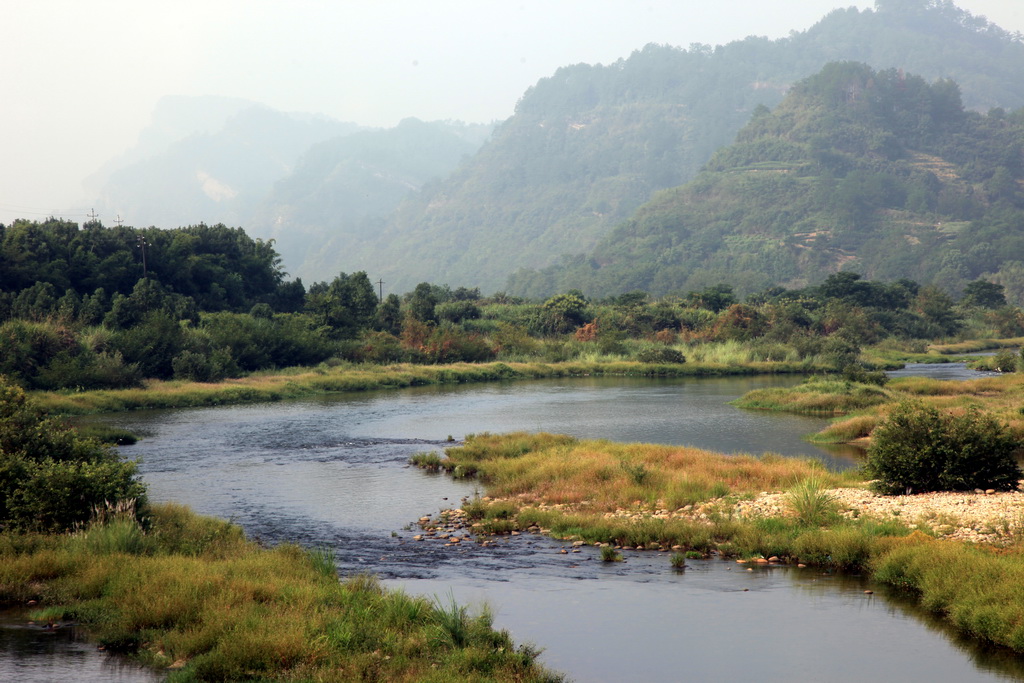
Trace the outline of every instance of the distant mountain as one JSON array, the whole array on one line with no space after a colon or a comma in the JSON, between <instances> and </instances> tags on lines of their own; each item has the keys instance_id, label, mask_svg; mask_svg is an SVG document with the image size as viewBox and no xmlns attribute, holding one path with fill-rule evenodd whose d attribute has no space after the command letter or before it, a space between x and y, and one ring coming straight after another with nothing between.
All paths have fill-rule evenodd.
<instances>
[{"instance_id":1,"label":"distant mountain","mask_svg":"<svg viewBox=\"0 0 1024 683\"><path fill-rule=\"evenodd\" d=\"M966 107L985 111L993 107L1016 108L1024 104L1024 44L1020 38L940 0L879 0L875 10L836 10L810 29L776 41L754 37L718 47L695 45L688 49L651 45L612 65L568 65L525 92L512 117L497 128L491 140L448 178L407 199L379 231L375 242L342 232L338 239L353 248L335 252L335 270L369 269L401 292L423 281L482 287L486 292L508 286L513 293L542 293L543 278L506 277L518 268L535 269L557 263L562 255L588 252L657 191L690 181L718 148L729 144L759 106L775 107L793 83L816 72L831 60L859 60L879 69L900 68L930 80L952 77L960 83Z\"/></svg>"},{"instance_id":2,"label":"distant mountain","mask_svg":"<svg viewBox=\"0 0 1024 683\"><path fill-rule=\"evenodd\" d=\"M275 239L275 246L292 274L311 280L328 280L338 274L341 257L351 253L358 245L375 239L383 221L404 199L420 190L426 182L446 176L466 157L474 153L493 129L490 125L455 122L424 122L410 117L392 129L363 131L315 144L300 157L291 173L276 182L267 196L254 211L246 227L253 234ZM350 262L349 270L372 269L375 265Z\"/></svg>"},{"instance_id":3,"label":"distant mountain","mask_svg":"<svg viewBox=\"0 0 1024 683\"><path fill-rule=\"evenodd\" d=\"M109 163L92 178L94 208L109 221L117 214L135 224L170 228L207 222L241 226L253 237L273 240L289 273L311 280L328 280L339 273L339 256L353 253L361 242L375 238L385 217L427 182L447 176L488 138L494 125L446 121L426 123L410 117L392 129L371 129L304 114L286 114L243 99L174 97L163 99L136 147Z\"/></svg>"},{"instance_id":4,"label":"distant mountain","mask_svg":"<svg viewBox=\"0 0 1024 683\"><path fill-rule=\"evenodd\" d=\"M93 179L95 208L107 217L119 214L134 224L169 228L205 222L239 225L248 220L256 203L263 199L276 181L291 172L298 157L314 143L359 131L358 125L305 115L288 114L243 100L220 98L176 98L162 99L154 115L153 123L141 134L138 147L108 164Z\"/></svg>"},{"instance_id":5,"label":"distant mountain","mask_svg":"<svg viewBox=\"0 0 1024 683\"><path fill-rule=\"evenodd\" d=\"M1024 108L1009 114L999 108L984 115L964 109L956 82L946 79L931 83L897 69L876 71L863 64L842 61L795 85L773 112L761 107L733 144L716 153L696 180L658 194L584 256L569 258L540 272L522 271L513 278L513 290L539 294L576 287L593 296L607 296L639 288L658 295L690 291L725 282L744 295L778 285L794 288L818 283L837 270L852 270L877 281L907 278L957 292L969 281L983 276L1005 285L1012 299L1021 303L1024 290Z\"/></svg>"}]
</instances>

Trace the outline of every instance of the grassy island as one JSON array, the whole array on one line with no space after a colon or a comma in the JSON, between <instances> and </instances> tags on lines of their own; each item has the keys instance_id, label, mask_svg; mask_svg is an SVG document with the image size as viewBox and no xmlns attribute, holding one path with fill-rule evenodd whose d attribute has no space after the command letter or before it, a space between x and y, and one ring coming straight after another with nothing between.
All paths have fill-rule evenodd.
<instances>
[{"instance_id":1,"label":"grassy island","mask_svg":"<svg viewBox=\"0 0 1024 683\"><path fill-rule=\"evenodd\" d=\"M1020 408L1024 395L1024 375L1016 373L964 381L946 381L920 377L905 377L886 382L884 386L838 378L812 376L799 385L787 388L773 388L751 391L733 403L739 407L787 412L831 415L836 417L830 425L817 434L810 436L810 440L820 443L868 442L873 431L897 404L910 400L918 401L942 410L961 413L974 409L981 410L1006 424L1013 435L1024 443L1024 415Z\"/></svg>"},{"instance_id":2,"label":"grassy island","mask_svg":"<svg viewBox=\"0 0 1024 683\"><path fill-rule=\"evenodd\" d=\"M648 550L672 553L665 563L676 565L688 557L726 556L745 562L806 564L865 572L880 583L916 596L924 607L946 617L953 626L970 636L1024 653L1024 594L1018 589L1024 579L1024 495L1016 491L992 495L972 494L976 507L955 507L947 494L895 497L874 495L854 473L831 474L818 463L775 456L724 455L683 447L582 440L556 435L519 433L499 436L484 434L468 437L465 445L447 449L444 458L431 453L414 457L413 463L460 477L477 477L486 487L486 497L466 502L460 512L467 525L481 533L540 532L559 538L616 550ZM974 532L982 506L990 506L991 534L971 536L972 544L956 540Z\"/></svg>"}]
</instances>

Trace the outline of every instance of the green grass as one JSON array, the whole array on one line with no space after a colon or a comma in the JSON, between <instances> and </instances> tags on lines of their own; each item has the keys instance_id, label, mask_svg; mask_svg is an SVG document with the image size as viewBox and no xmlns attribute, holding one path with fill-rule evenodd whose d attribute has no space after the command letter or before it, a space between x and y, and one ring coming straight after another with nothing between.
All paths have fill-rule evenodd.
<instances>
[{"instance_id":1,"label":"green grass","mask_svg":"<svg viewBox=\"0 0 1024 683\"><path fill-rule=\"evenodd\" d=\"M731 403L741 408L809 414L843 415L850 412L892 401L891 393L886 389L873 384L868 384L831 377L812 376L797 386L786 388L770 388L751 391Z\"/></svg>"},{"instance_id":2,"label":"green grass","mask_svg":"<svg viewBox=\"0 0 1024 683\"><path fill-rule=\"evenodd\" d=\"M156 506L142 526L119 515L70 536L0 533L0 603L17 604L38 600L34 618L79 622L108 650L130 653L153 668L164 669L177 662L182 668L171 675L173 681L276 680L499 681L549 681L561 679L537 665L535 648L515 646L506 632L493 630L489 613L471 617L463 607L384 590L372 577L358 576L339 582L329 551L305 551L289 544L268 550L246 540L238 528L221 521L198 517L179 506Z\"/></svg>"},{"instance_id":3,"label":"green grass","mask_svg":"<svg viewBox=\"0 0 1024 683\"><path fill-rule=\"evenodd\" d=\"M1019 348L1024 346L1024 336L1015 338L971 340L946 344L933 344L928 347L930 351L945 355L959 355L1003 348Z\"/></svg>"},{"instance_id":4,"label":"green grass","mask_svg":"<svg viewBox=\"0 0 1024 683\"><path fill-rule=\"evenodd\" d=\"M808 477L791 488L788 494L788 503L798 520L803 524L809 526L822 526L836 520L838 515L838 509L833 496L829 492L824 482L819 477Z\"/></svg>"}]
</instances>

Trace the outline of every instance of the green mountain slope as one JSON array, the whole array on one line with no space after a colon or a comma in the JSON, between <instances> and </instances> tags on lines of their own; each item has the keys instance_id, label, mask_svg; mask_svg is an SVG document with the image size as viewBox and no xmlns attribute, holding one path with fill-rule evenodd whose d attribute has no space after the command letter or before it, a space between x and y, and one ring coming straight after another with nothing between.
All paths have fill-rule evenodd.
<instances>
[{"instance_id":1,"label":"green mountain slope","mask_svg":"<svg viewBox=\"0 0 1024 683\"><path fill-rule=\"evenodd\" d=\"M513 278L514 290L539 293L576 287L599 297L639 288L658 294L694 290L725 281L744 294L778 285L797 287L816 283L837 270L855 270L874 280L908 278L958 292L968 281L987 274L1004 283L1011 295L1018 291L1024 248L1024 108L1009 115L1000 109L983 115L963 109L958 86L950 79L929 83L895 69L876 72L864 64L846 62L829 64L820 73L797 84L775 110L760 109L732 145L717 152L699 177L687 185L663 191L617 228L586 257L574 257L541 272L520 272Z\"/></svg>"},{"instance_id":2,"label":"green mountain slope","mask_svg":"<svg viewBox=\"0 0 1024 683\"><path fill-rule=\"evenodd\" d=\"M754 37L715 48L697 45L686 50L655 44L607 66L581 64L563 68L525 92L512 117L498 128L489 143L450 177L404 202L377 238L368 243L353 235L350 248L338 254L335 270L365 269L380 274L400 291L420 281L451 282L493 290L505 286L507 275L519 268L539 268L557 262L560 255L587 252L655 192L692 179L717 148L730 143L758 105L776 106L790 84L821 69L829 61L854 58L879 68L899 67L931 79L953 76L960 82L968 108L1017 107L1024 104L1024 44L1017 38L944 2L921 0L885 1L873 11L837 10L809 30L775 41Z\"/></svg>"}]
</instances>

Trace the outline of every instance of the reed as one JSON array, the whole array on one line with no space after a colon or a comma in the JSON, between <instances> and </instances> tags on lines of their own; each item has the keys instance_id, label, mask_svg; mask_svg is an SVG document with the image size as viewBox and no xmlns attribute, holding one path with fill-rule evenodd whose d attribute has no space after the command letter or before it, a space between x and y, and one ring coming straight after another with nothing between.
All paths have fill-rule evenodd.
<instances>
[{"instance_id":1,"label":"reed","mask_svg":"<svg viewBox=\"0 0 1024 683\"><path fill-rule=\"evenodd\" d=\"M801 524L809 526L822 526L836 520L838 516L838 508L833 495L829 493L826 485L819 477L813 476L801 481L791 488L788 494L788 504Z\"/></svg>"}]
</instances>

